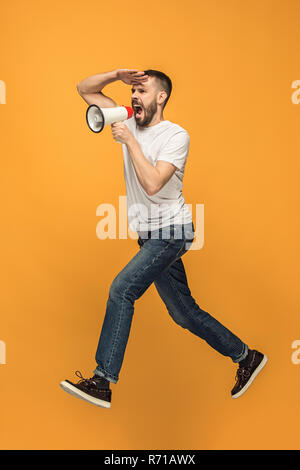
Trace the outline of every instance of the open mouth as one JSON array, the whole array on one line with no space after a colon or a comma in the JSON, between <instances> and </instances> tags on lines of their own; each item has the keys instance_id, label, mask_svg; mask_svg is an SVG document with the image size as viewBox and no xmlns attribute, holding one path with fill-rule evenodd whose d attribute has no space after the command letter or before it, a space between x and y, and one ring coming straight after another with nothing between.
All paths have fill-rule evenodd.
<instances>
[{"instance_id":1,"label":"open mouth","mask_svg":"<svg viewBox=\"0 0 300 470\"><path fill-rule=\"evenodd\" d=\"M143 109L141 106L137 105L133 105L134 112L136 117L140 117L142 115Z\"/></svg>"}]
</instances>

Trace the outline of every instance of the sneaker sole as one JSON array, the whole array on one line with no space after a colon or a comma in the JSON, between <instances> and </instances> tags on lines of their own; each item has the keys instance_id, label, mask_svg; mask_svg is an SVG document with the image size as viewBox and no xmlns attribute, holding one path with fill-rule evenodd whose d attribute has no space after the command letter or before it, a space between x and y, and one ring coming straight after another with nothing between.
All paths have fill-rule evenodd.
<instances>
[{"instance_id":1,"label":"sneaker sole","mask_svg":"<svg viewBox=\"0 0 300 470\"><path fill-rule=\"evenodd\" d=\"M252 383L253 381L266 364L268 360L268 358L265 354L261 362L257 368L256 368L251 377L247 383L239 392L234 395L232 395L232 398L237 398L244 394Z\"/></svg>"},{"instance_id":2,"label":"sneaker sole","mask_svg":"<svg viewBox=\"0 0 300 470\"><path fill-rule=\"evenodd\" d=\"M73 386L67 382L66 381L62 381L61 383L60 381L60 387L66 392L76 397L95 405L101 407L107 408L111 408L111 403L91 396Z\"/></svg>"}]
</instances>

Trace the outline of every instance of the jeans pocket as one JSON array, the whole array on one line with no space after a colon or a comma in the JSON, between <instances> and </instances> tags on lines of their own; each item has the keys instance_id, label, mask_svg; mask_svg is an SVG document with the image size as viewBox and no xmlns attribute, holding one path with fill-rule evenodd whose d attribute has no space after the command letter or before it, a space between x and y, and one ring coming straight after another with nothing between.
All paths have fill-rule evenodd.
<instances>
[{"instance_id":1,"label":"jeans pocket","mask_svg":"<svg viewBox=\"0 0 300 470\"><path fill-rule=\"evenodd\" d=\"M184 252L188 250L192 243L195 235L194 230L194 226L192 222L187 224L173 224L151 231L142 233L142 235L138 237L138 243L141 248L147 240L159 240L161 244L167 247L171 245L175 247L179 250ZM185 245L189 246L185 250Z\"/></svg>"},{"instance_id":2,"label":"jeans pocket","mask_svg":"<svg viewBox=\"0 0 300 470\"><path fill-rule=\"evenodd\" d=\"M180 249L179 257L186 253L190 248L194 240L195 236L195 232L193 222L180 226L176 227L175 233L175 237L177 236L181 238L183 242L183 245L181 251ZM179 234L181 233L182 235Z\"/></svg>"},{"instance_id":3,"label":"jeans pocket","mask_svg":"<svg viewBox=\"0 0 300 470\"><path fill-rule=\"evenodd\" d=\"M166 243L172 243L174 240L174 226L171 225L147 232L142 232L142 234L140 238L140 242L138 239L138 242L140 246L144 244L147 240L158 240L162 241Z\"/></svg>"}]
</instances>

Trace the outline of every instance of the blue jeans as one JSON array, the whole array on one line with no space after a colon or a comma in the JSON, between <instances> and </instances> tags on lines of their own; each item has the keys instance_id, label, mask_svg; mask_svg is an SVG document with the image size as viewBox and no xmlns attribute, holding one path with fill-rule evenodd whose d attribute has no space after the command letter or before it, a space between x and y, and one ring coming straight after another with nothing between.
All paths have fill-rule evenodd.
<instances>
[{"instance_id":1,"label":"blue jeans","mask_svg":"<svg viewBox=\"0 0 300 470\"><path fill-rule=\"evenodd\" d=\"M153 282L171 317L176 323L204 340L212 347L224 356L228 356L235 362L239 362L246 357L249 347L208 313L199 307L192 296L189 288L183 263L181 258L189 249L194 238L194 226L192 222L184 225L173 225L150 232L138 232L138 243L141 249L129 262L114 279L110 287L105 316L95 357L97 364L94 374L107 378L112 383L117 383L127 344L131 327L134 310L134 303L148 288Z\"/></svg>"}]
</instances>

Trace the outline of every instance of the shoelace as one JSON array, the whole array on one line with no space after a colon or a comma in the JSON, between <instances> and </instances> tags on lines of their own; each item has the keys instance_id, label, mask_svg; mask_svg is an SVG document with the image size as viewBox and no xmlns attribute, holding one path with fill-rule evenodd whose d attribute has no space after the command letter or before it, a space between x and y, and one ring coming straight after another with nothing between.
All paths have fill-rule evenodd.
<instances>
[{"instance_id":1,"label":"shoelace","mask_svg":"<svg viewBox=\"0 0 300 470\"><path fill-rule=\"evenodd\" d=\"M95 386L97 384L93 378L84 378L79 370L75 372L75 375L81 379L78 382L78 384L82 384L84 383L86 385L91 386L92 382Z\"/></svg>"},{"instance_id":2,"label":"shoelace","mask_svg":"<svg viewBox=\"0 0 300 470\"><path fill-rule=\"evenodd\" d=\"M246 378L250 376L250 372L248 368L244 368L240 367L237 371L236 377L236 381L238 381L240 377L241 379Z\"/></svg>"}]
</instances>

